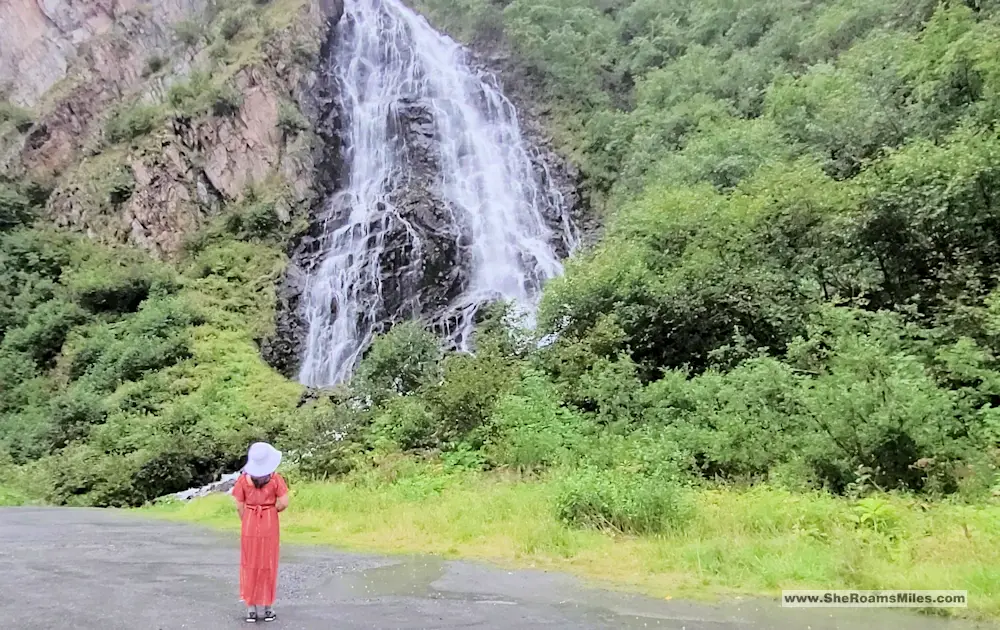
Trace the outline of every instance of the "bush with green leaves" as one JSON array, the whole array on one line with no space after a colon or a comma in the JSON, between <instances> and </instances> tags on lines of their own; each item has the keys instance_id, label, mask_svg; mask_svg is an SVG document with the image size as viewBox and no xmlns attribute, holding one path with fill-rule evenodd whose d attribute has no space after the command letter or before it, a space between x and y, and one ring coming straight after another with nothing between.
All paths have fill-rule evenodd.
<instances>
[{"instance_id":1,"label":"bush with green leaves","mask_svg":"<svg viewBox=\"0 0 1000 630\"><path fill-rule=\"evenodd\" d=\"M235 88L227 83L210 88L208 96L212 113L217 116L233 116L240 110L243 100L242 94Z\"/></svg>"},{"instance_id":2,"label":"bush with green leaves","mask_svg":"<svg viewBox=\"0 0 1000 630\"><path fill-rule=\"evenodd\" d=\"M475 356L463 354L450 354L441 362L441 379L439 383L425 389L424 394L434 419L435 441L440 444L465 442L476 448L481 448L488 437L489 422L501 397L517 385L519 366L502 356L483 352Z\"/></svg>"},{"instance_id":3,"label":"bush with green leaves","mask_svg":"<svg viewBox=\"0 0 1000 630\"><path fill-rule=\"evenodd\" d=\"M273 318L273 287L280 270L281 252L269 246L212 238L177 269L132 249L99 245L82 236L54 231L18 229L0 235L0 451L20 466L29 466L43 499L75 505L132 505L209 480L220 472L234 470L249 443L259 439L280 440L292 425L301 425L315 443L320 440L319 429L294 409L302 388L281 378L263 363L248 331Z\"/></svg>"},{"instance_id":4,"label":"bush with green leaves","mask_svg":"<svg viewBox=\"0 0 1000 630\"><path fill-rule=\"evenodd\" d=\"M489 421L489 433L484 450L489 462L495 466L510 468L522 472L537 472L553 466L574 462L580 457L585 436L593 428L578 414L564 405L556 389L541 372L529 369L522 375L518 388L500 397Z\"/></svg>"},{"instance_id":5,"label":"bush with green leaves","mask_svg":"<svg viewBox=\"0 0 1000 630\"><path fill-rule=\"evenodd\" d=\"M64 283L76 302L94 313L110 312L125 313L135 312L154 290L163 290L171 281L169 270L136 256L129 256L127 252L102 252L78 266L66 275Z\"/></svg>"},{"instance_id":6,"label":"bush with green leaves","mask_svg":"<svg viewBox=\"0 0 1000 630\"><path fill-rule=\"evenodd\" d=\"M6 330L0 347L27 353L40 368L51 367L53 362L60 353L67 337L73 327L87 321L87 313L78 305L62 299L53 299L40 304L28 314L25 323L21 326Z\"/></svg>"},{"instance_id":7,"label":"bush with green leaves","mask_svg":"<svg viewBox=\"0 0 1000 630\"><path fill-rule=\"evenodd\" d=\"M30 200L16 188L8 184L0 183L0 232L9 230L30 222L33 217L32 205Z\"/></svg>"},{"instance_id":8,"label":"bush with green leaves","mask_svg":"<svg viewBox=\"0 0 1000 630\"><path fill-rule=\"evenodd\" d=\"M154 53L147 58L144 71L144 75L149 76L157 73L167 65L168 61L166 58L157 53Z\"/></svg>"},{"instance_id":9,"label":"bush with green leaves","mask_svg":"<svg viewBox=\"0 0 1000 630\"><path fill-rule=\"evenodd\" d=\"M566 475L561 481L555 504L557 517L567 524L633 535L653 534L682 531L693 518L693 508L682 486L673 481L637 475L621 470L598 470L585 467Z\"/></svg>"},{"instance_id":10,"label":"bush with green leaves","mask_svg":"<svg viewBox=\"0 0 1000 630\"><path fill-rule=\"evenodd\" d=\"M174 107L193 113L202 101L206 99L212 90L212 76L207 72L194 70L182 81L176 81L170 87L167 94L167 102Z\"/></svg>"},{"instance_id":11,"label":"bush with green leaves","mask_svg":"<svg viewBox=\"0 0 1000 630\"><path fill-rule=\"evenodd\" d=\"M287 102L283 102L279 104L278 115L278 128L284 133L289 136L293 136L310 128L309 122L296 105Z\"/></svg>"},{"instance_id":12,"label":"bush with green leaves","mask_svg":"<svg viewBox=\"0 0 1000 630\"><path fill-rule=\"evenodd\" d=\"M183 20L174 24L173 29L175 38L189 48L199 43L205 36L205 28L201 21L194 19Z\"/></svg>"},{"instance_id":13,"label":"bush with green leaves","mask_svg":"<svg viewBox=\"0 0 1000 630\"><path fill-rule=\"evenodd\" d=\"M417 322L400 323L374 341L353 378L330 399L304 403L301 388L263 365L256 343L274 333L275 288L295 224L285 188L268 184L230 205L169 264L53 231L26 228L40 213L47 187L3 180L0 195L0 456L37 471L54 502L130 506L237 466L249 440L274 439L302 477L327 477L431 457L452 471L493 467L560 478L556 508L565 522L633 534L681 529L688 521L684 482L767 483L861 495L873 489L986 497L996 485L1000 434L1000 226L998 215L1000 85L998 3L868 3L857 0L665 3L657 0L509 0L415 0L418 7L457 36L509 50L526 100L538 103L560 148L580 166L587 198L604 223L603 240L567 261L566 275L546 285L535 331L525 330L502 304L485 310L472 355L447 351ZM243 104L230 80L261 32L273 41L269 13L240 0L210 4L205 21L217 73L197 72L170 87L166 103L180 116L235 116ZM104 130L108 143L126 142L156 130L160 108L134 104L113 110ZM135 184L110 154L93 196L103 211L129 200ZM287 101L279 106L278 127L288 138L308 128L298 109ZM0 106L0 125L11 138L30 125L15 109ZM186 46L198 46L203 29L182 23L174 32ZM441 490L418 475L409 481L413 497ZM290 45L296 59L316 45L299 39ZM857 522L878 530L883 524L865 511Z\"/></svg>"},{"instance_id":14,"label":"bush with green leaves","mask_svg":"<svg viewBox=\"0 0 1000 630\"><path fill-rule=\"evenodd\" d=\"M70 266L74 247L79 241L59 232L22 229L0 234L0 335L4 335L8 329L26 324L29 314L39 305L58 296L60 276L65 269Z\"/></svg>"},{"instance_id":15,"label":"bush with green leaves","mask_svg":"<svg viewBox=\"0 0 1000 630\"><path fill-rule=\"evenodd\" d=\"M176 298L149 300L133 315L113 324L97 324L83 330L70 353L69 371L72 377L86 380L102 391L112 391L125 381L137 380L145 374L174 364L190 355L189 327L200 320L184 302Z\"/></svg>"},{"instance_id":16,"label":"bush with green leaves","mask_svg":"<svg viewBox=\"0 0 1000 630\"><path fill-rule=\"evenodd\" d=\"M357 391L377 405L393 397L414 393L423 387L436 385L440 377L439 364L442 354L441 342L416 320L395 325L386 333L375 338L358 367L353 383Z\"/></svg>"},{"instance_id":17,"label":"bush with green leaves","mask_svg":"<svg viewBox=\"0 0 1000 630\"><path fill-rule=\"evenodd\" d=\"M34 116L31 111L5 100L0 101L0 126L9 122L18 132L27 132L34 123Z\"/></svg>"},{"instance_id":18,"label":"bush with green leaves","mask_svg":"<svg viewBox=\"0 0 1000 630\"><path fill-rule=\"evenodd\" d=\"M246 25L247 17L245 13L238 11L231 11L223 14L219 19L219 34L227 41L234 39Z\"/></svg>"},{"instance_id":19,"label":"bush with green leaves","mask_svg":"<svg viewBox=\"0 0 1000 630\"><path fill-rule=\"evenodd\" d=\"M282 224L276 209L276 202L268 200L246 199L243 203L231 208L225 218L225 230L242 241L262 240L279 236Z\"/></svg>"},{"instance_id":20,"label":"bush with green leaves","mask_svg":"<svg viewBox=\"0 0 1000 630\"><path fill-rule=\"evenodd\" d=\"M388 451L415 451L437 447L435 420L426 402L421 397L413 395L403 395L386 399L378 409L372 412L371 424L368 429L372 446L377 450Z\"/></svg>"},{"instance_id":21,"label":"bush with green leaves","mask_svg":"<svg viewBox=\"0 0 1000 630\"><path fill-rule=\"evenodd\" d=\"M783 360L769 357L750 359L729 372L708 371L692 379L675 372L647 386L645 396L647 422L666 428L667 436L692 456L704 475L729 479L764 480L774 471L803 463L808 469L806 481L841 493L855 480L859 470L868 470L873 483L884 489L921 489L929 478L917 463L923 460L962 461L975 451L969 428L979 423L976 412L962 413L953 392L939 385L922 351L918 331L906 328L895 315L838 308L822 310L810 325L808 335L795 339Z\"/></svg>"},{"instance_id":22,"label":"bush with green leaves","mask_svg":"<svg viewBox=\"0 0 1000 630\"><path fill-rule=\"evenodd\" d=\"M108 202L115 205L122 204L130 199L135 189L135 180L131 169L121 168L116 170L105 184L108 191Z\"/></svg>"},{"instance_id":23,"label":"bush with green leaves","mask_svg":"<svg viewBox=\"0 0 1000 630\"><path fill-rule=\"evenodd\" d=\"M104 422L107 414L102 396L85 384L79 384L53 398L49 403L48 407L51 426L49 438L49 447L53 450L64 448L72 443L86 438L92 426Z\"/></svg>"},{"instance_id":24,"label":"bush with green leaves","mask_svg":"<svg viewBox=\"0 0 1000 630\"><path fill-rule=\"evenodd\" d=\"M104 130L104 136L109 143L115 144L132 140L146 135L152 132L160 122L161 112L157 106L142 104L135 104L120 107L113 111L105 123Z\"/></svg>"}]
</instances>

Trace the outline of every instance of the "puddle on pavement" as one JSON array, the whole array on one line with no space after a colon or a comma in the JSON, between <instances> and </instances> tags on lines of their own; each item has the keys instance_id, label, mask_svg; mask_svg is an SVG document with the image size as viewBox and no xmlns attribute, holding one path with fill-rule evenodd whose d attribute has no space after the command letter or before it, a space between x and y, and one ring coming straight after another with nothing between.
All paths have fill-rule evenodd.
<instances>
[{"instance_id":1,"label":"puddle on pavement","mask_svg":"<svg viewBox=\"0 0 1000 630\"><path fill-rule=\"evenodd\" d=\"M340 596L367 598L399 596L434 597L436 592L431 585L443 576L446 570L445 562L431 558L411 558L399 563L357 572L349 572L336 575L329 584Z\"/></svg>"}]
</instances>

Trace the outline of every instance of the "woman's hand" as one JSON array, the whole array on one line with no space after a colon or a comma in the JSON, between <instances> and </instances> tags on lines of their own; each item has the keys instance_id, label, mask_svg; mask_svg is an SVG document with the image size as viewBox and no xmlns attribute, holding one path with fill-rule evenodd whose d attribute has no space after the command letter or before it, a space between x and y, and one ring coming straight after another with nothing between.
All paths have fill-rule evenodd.
<instances>
[{"instance_id":1,"label":"woman's hand","mask_svg":"<svg viewBox=\"0 0 1000 630\"><path fill-rule=\"evenodd\" d=\"M285 510L289 505L289 495L287 492L285 495L276 498L275 504L276 508L279 513Z\"/></svg>"},{"instance_id":2,"label":"woman's hand","mask_svg":"<svg viewBox=\"0 0 1000 630\"><path fill-rule=\"evenodd\" d=\"M245 511L245 503L237 501L236 505L238 516L242 522Z\"/></svg>"}]
</instances>

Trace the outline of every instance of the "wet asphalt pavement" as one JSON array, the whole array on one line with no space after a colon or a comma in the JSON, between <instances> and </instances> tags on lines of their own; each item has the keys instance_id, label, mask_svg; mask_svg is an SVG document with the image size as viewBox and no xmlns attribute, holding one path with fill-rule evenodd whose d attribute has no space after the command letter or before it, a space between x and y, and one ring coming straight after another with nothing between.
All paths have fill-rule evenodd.
<instances>
[{"instance_id":1,"label":"wet asphalt pavement","mask_svg":"<svg viewBox=\"0 0 1000 630\"><path fill-rule=\"evenodd\" d=\"M761 629L846 630L897 628L912 630L967 630L997 626L918 616L907 611L843 609L783 609L774 601L735 602L717 605L660 600L590 588L567 576L529 571L512 572L471 563L419 558L388 558L285 545L282 551L277 622L266 626L291 630L462 628L485 629L590 629L757 630ZM0 628L20 630L223 629L246 627L237 594L238 545L235 538L181 524L150 521L136 515L97 510L0 508Z\"/></svg>"}]
</instances>

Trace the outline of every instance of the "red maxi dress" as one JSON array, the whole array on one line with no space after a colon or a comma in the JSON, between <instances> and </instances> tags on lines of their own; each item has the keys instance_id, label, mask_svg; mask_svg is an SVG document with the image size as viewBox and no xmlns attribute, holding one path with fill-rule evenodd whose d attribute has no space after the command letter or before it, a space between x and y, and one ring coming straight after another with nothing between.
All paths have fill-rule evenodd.
<instances>
[{"instance_id":1,"label":"red maxi dress","mask_svg":"<svg viewBox=\"0 0 1000 630\"><path fill-rule=\"evenodd\" d=\"M232 492L235 499L245 504L241 533L240 587L240 597L247 606L271 606L275 602L279 559L279 520L275 501L288 493L287 485L281 476L275 473L266 485L260 488L255 487L249 475L243 474L237 481Z\"/></svg>"}]
</instances>

